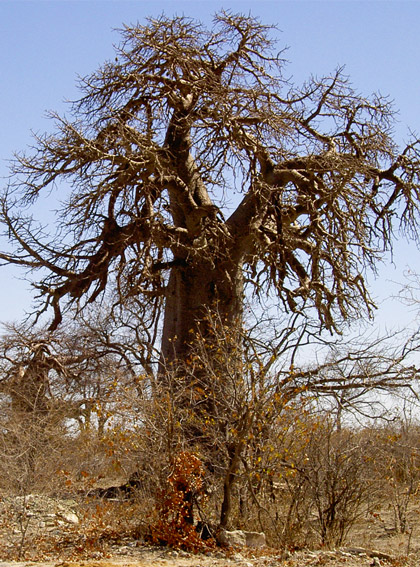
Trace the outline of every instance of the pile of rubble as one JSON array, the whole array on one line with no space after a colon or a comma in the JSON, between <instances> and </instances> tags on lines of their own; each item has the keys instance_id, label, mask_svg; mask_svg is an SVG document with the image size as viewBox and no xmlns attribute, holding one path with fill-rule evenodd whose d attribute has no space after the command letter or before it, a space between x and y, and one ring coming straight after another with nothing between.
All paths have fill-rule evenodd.
<instances>
[{"instance_id":1,"label":"pile of rubble","mask_svg":"<svg viewBox=\"0 0 420 567\"><path fill-rule=\"evenodd\" d=\"M79 518L77 512L77 503L73 500L59 500L37 494L29 494L24 496L6 496L0 497L0 555L4 558L9 557L14 559L24 557L29 552L34 558L38 557L37 550L33 545L34 538L44 538L49 537L55 539L62 537L63 533L76 527L79 523Z\"/></svg>"},{"instance_id":2,"label":"pile of rubble","mask_svg":"<svg viewBox=\"0 0 420 567\"><path fill-rule=\"evenodd\" d=\"M77 514L77 502L74 500L57 500L44 495L32 494L14 497L10 496L1 497L0 502L0 515L1 519L0 530L6 522L10 530L20 532L24 529L28 531L49 530L53 530L64 525L74 525L79 523L79 518Z\"/></svg>"}]
</instances>

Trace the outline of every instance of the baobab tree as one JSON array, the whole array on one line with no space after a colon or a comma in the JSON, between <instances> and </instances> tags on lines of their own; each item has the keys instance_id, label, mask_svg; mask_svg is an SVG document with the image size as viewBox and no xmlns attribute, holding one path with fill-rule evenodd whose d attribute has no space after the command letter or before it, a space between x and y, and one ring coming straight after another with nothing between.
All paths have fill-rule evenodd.
<instances>
[{"instance_id":1,"label":"baobab tree","mask_svg":"<svg viewBox=\"0 0 420 567\"><path fill-rule=\"evenodd\" d=\"M392 245L393 232L397 227L416 234L419 197L419 146L416 140L400 150L392 138L394 111L389 100L376 94L366 99L355 91L341 69L321 79L311 77L301 88L286 81L285 64L277 48L273 29L252 18L220 11L210 29L186 17L149 19L145 25L124 26L116 57L80 81L81 98L70 105L70 117L52 114L55 132L36 136L34 151L16 156L9 184L1 198L1 217L14 251L1 253L2 260L41 274L34 282L41 312L53 307L52 329L61 324L63 307L91 303L110 289L121 305L135 297L150 308L155 326L162 326L161 363L185 360L195 331L207 310L216 310L223 321L232 328L241 324L245 291L259 296L271 293L287 311L316 310L320 328L335 330L342 320L370 312L374 307L363 277ZM29 207L43 194L58 189L63 206L58 214L56 228L49 231L34 220Z\"/></svg>"}]
</instances>

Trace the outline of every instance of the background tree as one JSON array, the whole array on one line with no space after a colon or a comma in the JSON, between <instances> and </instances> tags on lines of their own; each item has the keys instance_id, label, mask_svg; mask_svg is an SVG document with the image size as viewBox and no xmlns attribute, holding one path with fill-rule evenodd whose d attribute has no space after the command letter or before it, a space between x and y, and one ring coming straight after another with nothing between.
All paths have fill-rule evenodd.
<instances>
[{"instance_id":1,"label":"background tree","mask_svg":"<svg viewBox=\"0 0 420 567\"><path fill-rule=\"evenodd\" d=\"M389 506L393 513L393 529L399 533L408 533L413 529L413 525L416 521L413 511L413 504L418 498L420 483L420 456L418 444L419 423L415 420L406 420L402 414L393 421L385 424L381 427L374 428L371 434L374 438L374 446L377 452L375 460L377 468L376 472L382 491L383 500L389 501Z\"/></svg>"},{"instance_id":2,"label":"background tree","mask_svg":"<svg viewBox=\"0 0 420 567\"><path fill-rule=\"evenodd\" d=\"M0 340L0 387L2 407L1 425L2 483L8 482L13 490L26 491L44 485L46 477L44 471L51 476L52 470L63 448L66 429L64 423L70 412L65 410L64 392L57 392L58 382L71 373L69 352L64 354L63 334L44 333L39 329L30 329L24 325L9 325L6 332Z\"/></svg>"},{"instance_id":3,"label":"background tree","mask_svg":"<svg viewBox=\"0 0 420 567\"><path fill-rule=\"evenodd\" d=\"M400 152L392 138L394 112L391 103L382 96L361 97L340 70L321 79L311 78L300 88L288 83L272 29L251 17L219 12L210 31L186 17L162 18L124 29L115 59L80 81L82 97L71 105L72 119L52 114L56 127L54 134L36 136L34 153L17 155L9 185L2 196L2 219L15 252L1 254L2 259L41 274L35 283L41 311L52 305L54 312L51 328L59 326L63 303L93 302L110 287L115 291L120 304L135 296L149 308L154 325L163 325L161 352L163 364L187 357L191 335L207 309L216 307L224 322L232 327L241 325L244 291L251 290L258 296L271 291L287 310L298 312L311 306L316 310L321 328L336 329L341 320L357 316L374 308L362 275L391 247L394 229L399 225L415 234L419 195L419 152L416 140ZM62 204L55 233L37 224L26 210L45 192L58 187Z\"/></svg>"},{"instance_id":4,"label":"background tree","mask_svg":"<svg viewBox=\"0 0 420 567\"><path fill-rule=\"evenodd\" d=\"M105 316L99 317L97 313L86 314L83 321L66 321L62 328L52 332L40 326L20 325L7 325L5 334L0 338L0 382L1 426L0 445L4 469L10 471L10 479L21 477L24 485L31 488L55 472L60 468L77 472L86 468L94 475L102 465L105 471L113 453L120 455L124 453L129 428L135 429L136 411L140 399L144 394L143 379L139 379L139 360L132 356L136 335L130 340L128 330L122 327L118 336L115 329L109 330L110 323Z\"/></svg>"}]
</instances>

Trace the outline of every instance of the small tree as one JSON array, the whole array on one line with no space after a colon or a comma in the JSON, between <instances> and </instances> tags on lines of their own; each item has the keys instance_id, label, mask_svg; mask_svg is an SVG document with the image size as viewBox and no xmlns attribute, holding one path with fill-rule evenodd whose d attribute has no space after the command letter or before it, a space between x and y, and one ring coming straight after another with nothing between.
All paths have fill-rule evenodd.
<instances>
[{"instance_id":1,"label":"small tree","mask_svg":"<svg viewBox=\"0 0 420 567\"><path fill-rule=\"evenodd\" d=\"M351 430L335 431L335 425L324 416L322 420L312 432L305 454L306 460L305 464L298 472L304 479L308 517L313 516L313 527L319 535L321 543L325 545L340 545L344 542L349 531L356 521L366 509L368 502L367 496L374 491L376 482L369 474L368 459L366 455L366 439Z\"/></svg>"},{"instance_id":2,"label":"small tree","mask_svg":"<svg viewBox=\"0 0 420 567\"><path fill-rule=\"evenodd\" d=\"M410 507L418 494L420 486L420 449L418 441L419 426L416 422L409 425L402 420L397 420L371 432L375 439L376 454L373 460L377 467L378 481L382 488L384 496L389 501L393 511L395 532L406 533L410 530Z\"/></svg>"},{"instance_id":3,"label":"small tree","mask_svg":"<svg viewBox=\"0 0 420 567\"><path fill-rule=\"evenodd\" d=\"M195 551L201 551L214 545L214 540L203 542L194 524L194 515L193 510L195 502L200 499L204 499L204 476L205 472L199 457L185 450L175 457L172 463L171 470L164 488L158 498L158 519L151 527L151 536L153 541L179 548Z\"/></svg>"}]
</instances>

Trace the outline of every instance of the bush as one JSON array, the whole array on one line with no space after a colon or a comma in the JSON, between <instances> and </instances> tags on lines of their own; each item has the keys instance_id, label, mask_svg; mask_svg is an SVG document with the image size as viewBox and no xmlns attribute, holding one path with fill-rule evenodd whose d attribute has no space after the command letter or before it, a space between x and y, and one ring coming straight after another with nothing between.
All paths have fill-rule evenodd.
<instances>
[{"instance_id":1,"label":"bush","mask_svg":"<svg viewBox=\"0 0 420 567\"><path fill-rule=\"evenodd\" d=\"M167 479L167 485L158 496L157 509L158 519L151 527L151 538L154 543L163 544L173 547L196 552L214 546L214 541L210 539L204 541L200 536L194 524L194 504L199 500L203 501L205 497L204 490L204 469L199 457L189 451L183 451L174 460L172 471Z\"/></svg>"}]
</instances>

